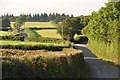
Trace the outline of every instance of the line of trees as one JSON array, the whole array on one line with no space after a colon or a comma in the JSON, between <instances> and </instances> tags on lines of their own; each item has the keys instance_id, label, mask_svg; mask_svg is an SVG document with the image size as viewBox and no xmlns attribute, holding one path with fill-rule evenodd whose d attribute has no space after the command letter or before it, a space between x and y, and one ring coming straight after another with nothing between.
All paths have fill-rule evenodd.
<instances>
[{"instance_id":1,"label":"line of trees","mask_svg":"<svg viewBox=\"0 0 120 80\"><path fill-rule=\"evenodd\" d=\"M22 16L25 16L26 17L26 21L29 22L47 22L51 21L60 22L68 18L73 18L73 15L67 15L64 13L61 14L57 13L52 13L48 14L46 13L43 13L39 14L20 14L19 16L15 16L12 14L8 14L2 15L2 17L6 17L9 18L10 22L15 22L17 19L18 18Z\"/></svg>"}]
</instances>

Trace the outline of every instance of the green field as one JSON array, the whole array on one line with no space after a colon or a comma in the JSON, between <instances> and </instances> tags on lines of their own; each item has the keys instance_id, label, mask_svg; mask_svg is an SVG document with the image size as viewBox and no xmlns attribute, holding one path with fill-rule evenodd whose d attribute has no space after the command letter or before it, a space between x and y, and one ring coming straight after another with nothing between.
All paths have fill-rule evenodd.
<instances>
[{"instance_id":1,"label":"green field","mask_svg":"<svg viewBox=\"0 0 120 80\"><path fill-rule=\"evenodd\" d=\"M10 22L11 27L14 28L15 28L14 25L15 22Z\"/></svg>"},{"instance_id":2,"label":"green field","mask_svg":"<svg viewBox=\"0 0 120 80\"><path fill-rule=\"evenodd\" d=\"M25 24L20 28L56 28L56 26L55 26L50 22L25 22ZM11 22L11 27L14 28L14 23L16 22Z\"/></svg>"},{"instance_id":3,"label":"green field","mask_svg":"<svg viewBox=\"0 0 120 80\"><path fill-rule=\"evenodd\" d=\"M42 37L46 37L55 38L61 39L62 37L58 34L56 30L54 29L50 30L52 29L46 29L42 30L36 30L36 32L38 32Z\"/></svg>"},{"instance_id":4,"label":"green field","mask_svg":"<svg viewBox=\"0 0 120 80\"><path fill-rule=\"evenodd\" d=\"M25 24L20 28L45 28L41 30L34 30L37 32L43 37L45 37L56 38L61 39L61 36L57 33L56 29L46 29L49 28L55 28L57 27L50 22L25 22ZM11 22L11 27L14 28L14 23L16 22Z\"/></svg>"}]
</instances>

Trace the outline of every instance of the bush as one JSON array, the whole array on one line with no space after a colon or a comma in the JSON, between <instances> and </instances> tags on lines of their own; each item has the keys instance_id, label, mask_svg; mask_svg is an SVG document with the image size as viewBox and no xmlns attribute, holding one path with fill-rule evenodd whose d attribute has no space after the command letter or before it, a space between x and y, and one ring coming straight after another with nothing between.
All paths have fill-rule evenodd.
<instances>
[{"instance_id":1,"label":"bush","mask_svg":"<svg viewBox=\"0 0 120 80\"><path fill-rule=\"evenodd\" d=\"M79 77L77 78L85 77L87 76L83 76L83 74L85 71L85 66L82 52L77 50L72 49L65 49L67 50L67 54L62 51L63 52L53 52L41 51L37 51L37 54L36 51L29 51L23 52L25 51L11 50L13 51L8 50L6 51L4 49L3 60L2 64L3 66L3 78L74 78ZM14 55L14 59L12 56ZM11 54L12 53L13 53L15 54ZM6 53L6 56L5 54ZM24 54L21 54L22 53ZM21 56L18 56L19 55Z\"/></svg>"},{"instance_id":2,"label":"bush","mask_svg":"<svg viewBox=\"0 0 120 80\"><path fill-rule=\"evenodd\" d=\"M74 43L81 43L79 44L83 43L85 43L89 40L88 39L87 37L83 35L79 35L75 34L73 38L74 38Z\"/></svg>"},{"instance_id":3,"label":"bush","mask_svg":"<svg viewBox=\"0 0 120 80\"><path fill-rule=\"evenodd\" d=\"M79 35L75 34L73 38L75 42L76 41L79 41L80 37Z\"/></svg>"}]
</instances>

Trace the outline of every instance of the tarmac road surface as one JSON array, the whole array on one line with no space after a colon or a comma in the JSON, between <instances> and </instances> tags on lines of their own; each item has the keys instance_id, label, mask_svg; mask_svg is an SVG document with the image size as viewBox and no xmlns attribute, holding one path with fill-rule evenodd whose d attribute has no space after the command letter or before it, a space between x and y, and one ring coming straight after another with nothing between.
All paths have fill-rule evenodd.
<instances>
[{"instance_id":1,"label":"tarmac road surface","mask_svg":"<svg viewBox=\"0 0 120 80\"><path fill-rule=\"evenodd\" d=\"M91 51L87 48L87 45L81 44L74 44L74 46L76 49L80 49L83 50L84 56L84 57L86 64L88 64L90 71L90 78L109 78L111 80L110 78L118 78L116 79L120 80L119 76L120 78L120 75L118 73L118 68L102 60L97 58L97 57L93 55ZM119 71L120 73L120 70Z\"/></svg>"}]
</instances>

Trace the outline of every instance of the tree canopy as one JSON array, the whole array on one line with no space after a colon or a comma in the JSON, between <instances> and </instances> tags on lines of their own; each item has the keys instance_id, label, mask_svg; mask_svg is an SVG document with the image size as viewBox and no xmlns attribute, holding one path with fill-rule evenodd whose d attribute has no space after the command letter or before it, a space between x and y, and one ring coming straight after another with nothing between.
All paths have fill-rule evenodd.
<instances>
[{"instance_id":1,"label":"tree canopy","mask_svg":"<svg viewBox=\"0 0 120 80\"><path fill-rule=\"evenodd\" d=\"M26 20L26 16L24 15L20 15L16 20L15 26L17 27L21 27L25 22Z\"/></svg>"},{"instance_id":2,"label":"tree canopy","mask_svg":"<svg viewBox=\"0 0 120 80\"><path fill-rule=\"evenodd\" d=\"M110 2L106 4L106 7L102 7L98 12L97 14L97 12L93 12L91 16L90 17L90 21L88 25L81 31L90 38L98 40L101 40L106 42L110 42L116 39L114 38L119 34L116 32L119 27L120 29L120 23L119 25L120 17L120 2Z\"/></svg>"},{"instance_id":3,"label":"tree canopy","mask_svg":"<svg viewBox=\"0 0 120 80\"><path fill-rule=\"evenodd\" d=\"M64 13L61 14L57 13L52 13L48 14L46 13L43 13L39 14L21 14L18 16L14 16L13 14L9 14L3 15L1 16L5 16L9 18L11 22L16 22L17 18L21 16L26 16L26 21L31 22L47 22L51 21L60 22L68 18L73 18L73 15L67 15Z\"/></svg>"},{"instance_id":4,"label":"tree canopy","mask_svg":"<svg viewBox=\"0 0 120 80\"><path fill-rule=\"evenodd\" d=\"M69 40L71 40L72 42L74 34L77 34L75 33L80 34L81 34L81 30L87 25L89 21L89 17L87 16L79 16L81 17L76 17L67 19L62 22L58 28L58 33L61 35L63 35L63 38ZM62 31L62 29L63 29L63 30Z\"/></svg>"},{"instance_id":5,"label":"tree canopy","mask_svg":"<svg viewBox=\"0 0 120 80\"><path fill-rule=\"evenodd\" d=\"M10 22L9 18L5 16L6 17L2 17L2 26L0 27L10 27Z\"/></svg>"}]
</instances>

